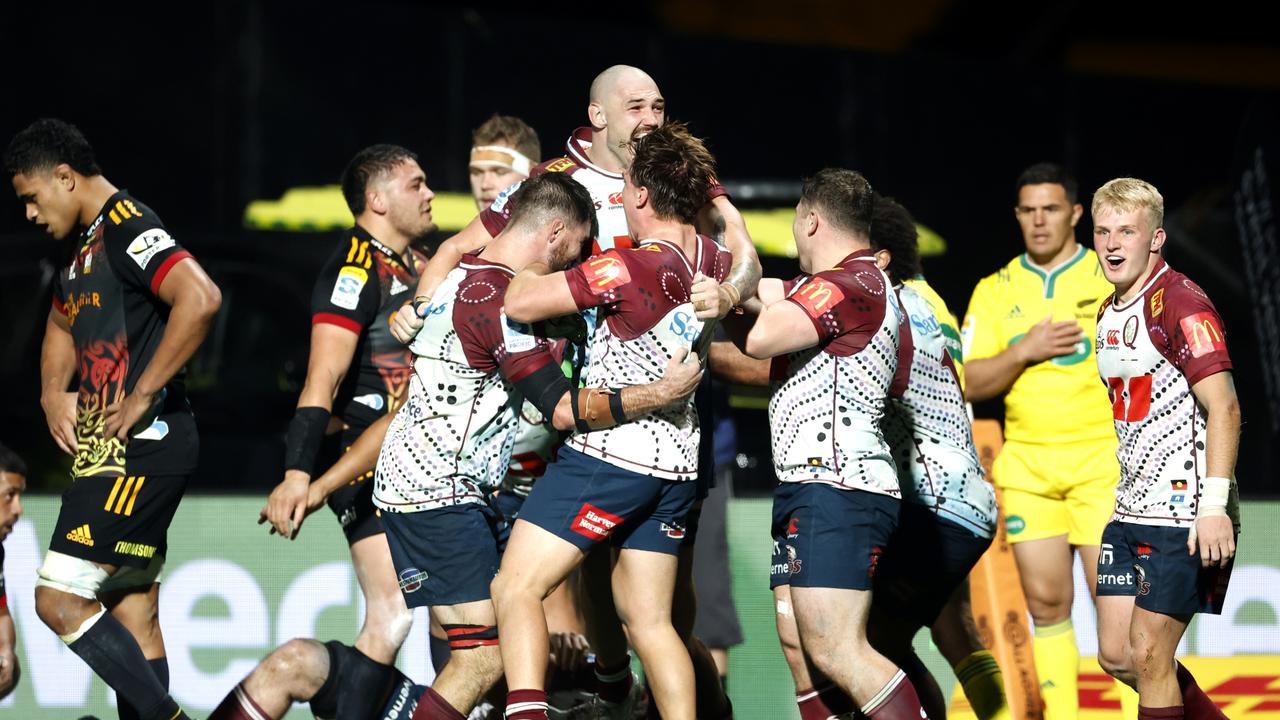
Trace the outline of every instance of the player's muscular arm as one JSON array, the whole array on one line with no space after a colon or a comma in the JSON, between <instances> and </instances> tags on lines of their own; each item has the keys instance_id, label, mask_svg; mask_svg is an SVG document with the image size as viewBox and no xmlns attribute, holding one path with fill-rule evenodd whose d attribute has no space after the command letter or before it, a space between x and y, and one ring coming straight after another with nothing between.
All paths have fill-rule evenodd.
<instances>
[{"instance_id":1,"label":"player's muscular arm","mask_svg":"<svg viewBox=\"0 0 1280 720\"><path fill-rule=\"evenodd\" d=\"M1083 330L1075 320L1053 322L1051 317L1047 317L1031 327L1022 338L993 357L978 359L965 359L965 396L968 401L977 402L990 399L1006 393L1027 367L1057 357L1076 353L1076 347L1084 338Z\"/></svg>"},{"instance_id":2,"label":"player's muscular arm","mask_svg":"<svg viewBox=\"0 0 1280 720\"><path fill-rule=\"evenodd\" d=\"M686 401L697 388L702 376L702 369L697 356L689 356L687 349L680 348L668 362L662 378L651 383L623 388L618 393L622 412L620 417L611 403L612 397L600 388L571 389L561 396L552 416L553 425L559 430L572 430L584 423L592 430L604 429L648 414L665 407ZM573 406L575 400L579 405L576 415Z\"/></svg>"},{"instance_id":3,"label":"player's muscular arm","mask_svg":"<svg viewBox=\"0 0 1280 720\"><path fill-rule=\"evenodd\" d=\"M536 261L527 266L512 279L504 297L504 310L509 318L517 322L531 323L578 312L578 308L563 272L551 272L550 266Z\"/></svg>"},{"instance_id":4,"label":"player's muscular arm","mask_svg":"<svg viewBox=\"0 0 1280 720\"><path fill-rule=\"evenodd\" d=\"M221 292L194 258L188 257L177 262L164 278L156 294L170 309L167 325L153 357L139 377L131 393L120 402L107 407L104 416L104 433L125 442L131 429L150 409L156 395L187 362L203 341L221 304Z\"/></svg>"},{"instance_id":5,"label":"player's muscular arm","mask_svg":"<svg viewBox=\"0 0 1280 720\"><path fill-rule=\"evenodd\" d=\"M67 318L56 310L51 309L47 320L41 353L41 402L51 434L59 448L73 456L79 450L75 432L77 393L67 391L77 366L76 351Z\"/></svg>"},{"instance_id":6,"label":"player's muscular arm","mask_svg":"<svg viewBox=\"0 0 1280 720\"><path fill-rule=\"evenodd\" d=\"M757 359L765 359L794 352L817 345L819 338L817 331L809 317L802 308L792 302L776 302L764 308L747 336L745 351L748 356Z\"/></svg>"},{"instance_id":7,"label":"player's muscular arm","mask_svg":"<svg viewBox=\"0 0 1280 720\"><path fill-rule=\"evenodd\" d=\"M1206 476L1201 482L1201 495L1198 505L1197 517L1188 541L1188 550L1192 555L1199 549L1202 567L1226 566L1235 553L1234 527L1226 509L1238 453L1241 418L1239 405L1232 374L1226 370L1203 378L1191 388L1196 400L1205 410L1207 416L1206 441Z\"/></svg>"},{"instance_id":8,"label":"player's muscular arm","mask_svg":"<svg viewBox=\"0 0 1280 720\"><path fill-rule=\"evenodd\" d=\"M16 653L16 635L12 618L7 608L0 608L0 699L4 698L10 694L17 685L20 675L20 669Z\"/></svg>"},{"instance_id":9,"label":"player's muscular arm","mask_svg":"<svg viewBox=\"0 0 1280 720\"><path fill-rule=\"evenodd\" d=\"M342 382L350 368L360 336L348 329L327 323L319 323L312 326L307 377L296 407L320 407L330 410Z\"/></svg>"},{"instance_id":10,"label":"player's muscular arm","mask_svg":"<svg viewBox=\"0 0 1280 720\"><path fill-rule=\"evenodd\" d=\"M483 248L492 239L478 215L461 231L442 242L428 263L419 279L415 292L414 298L430 298L450 271L457 265L463 255ZM420 303L402 306L392 318L391 329L393 336L401 342L407 344L413 340L423 323L414 306Z\"/></svg>"},{"instance_id":11,"label":"player's muscular arm","mask_svg":"<svg viewBox=\"0 0 1280 720\"><path fill-rule=\"evenodd\" d=\"M330 412L340 386L350 368L360 336L346 328L328 323L317 323L312 326L307 376L297 404L298 410L317 409L315 423L325 419L324 414ZM259 523L270 521L273 530L290 539L295 537L306 514L311 474L301 469L287 469L284 478L272 491L265 506L260 513ZM291 424L289 444L298 443ZM303 451L314 454L311 448Z\"/></svg>"},{"instance_id":12,"label":"player's muscular arm","mask_svg":"<svg viewBox=\"0 0 1280 720\"><path fill-rule=\"evenodd\" d=\"M712 342L709 354L709 364L714 376L727 382L745 385L769 386L771 361L752 358L745 355L733 342Z\"/></svg>"},{"instance_id":13,"label":"player's muscular arm","mask_svg":"<svg viewBox=\"0 0 1280 720\"><path fill-rule=\"evenodd\" d=\"M691 288L691 299L694 304L696 317L703 320L724 318L733 308L754 295L761 276L761 268L756 250L751 240L741 215L725 196L715 198L703 208L699 216L698 231L721 239L733 257L731 269L724 283L718 283L712 279L699 276Z\"/></svg>"}]
</instances>

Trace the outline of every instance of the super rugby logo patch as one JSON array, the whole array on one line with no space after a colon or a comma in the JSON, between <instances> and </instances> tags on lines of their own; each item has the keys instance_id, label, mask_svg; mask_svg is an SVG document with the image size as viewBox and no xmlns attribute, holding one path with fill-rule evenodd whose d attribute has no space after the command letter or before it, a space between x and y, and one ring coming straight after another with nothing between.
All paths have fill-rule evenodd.
<instances>
[{"instance_id":1,"label":"super rugby logo patch","mask_svg":"<svg viewBox=\"0 0 1280 720\"><path fill-rule=\"evenodd\" d=\"M330 302L334 305L349 310L353 310L358 306L361 293L369 278L367 271L362 268L347 264L340 269L331 293Z\"/></svg>"},{"instance_id":2,"label":"super rugby logo patch","mask_svg":"<svg viewBox=\"0 0 1280 720\"><path fill-rule=\"evenodd\" d=\"M139 234L130 244L127 249L127 254L141 269L145 270L149 263L158 253L175 246L175 241L164 229L154 228ZM84 270L88 271L87 265Z\"/></svg>"}]
</instances>

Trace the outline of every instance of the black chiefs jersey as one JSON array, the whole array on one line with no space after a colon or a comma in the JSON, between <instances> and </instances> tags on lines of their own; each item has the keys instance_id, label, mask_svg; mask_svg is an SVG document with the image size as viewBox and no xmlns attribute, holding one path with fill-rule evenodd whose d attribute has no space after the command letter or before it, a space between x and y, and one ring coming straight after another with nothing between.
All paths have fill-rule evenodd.
<instances>
[{"instance_id":1,"label":"black chiefs jersey","mask_svg":"<svg viewBox=\"0 0 1280 720\"><path fill-rule=\"evenodd\" d=\"M338 391L332 412L355 431L362 430L387 412L393 412L404 402L412 369L412 353L389 332L391 319L399 308L410 301L427 258L421 251L411 247L401 256L356 225L346 235L321 272L313 291L312 304L312 324L326 323L345 328L360 336L351 367Z\"/></svg>"},{"instance_id":2,"label":"black chiefs jersey","mask_svg":"<svg viewBox=\"0 0 1280 720\"><path fill-rule=\"evenodd\" d=\"M74 341L78 366L77 438L79 450L73 465L74 477L192 473L197 464L198 438L185 393L183 370L176 373L157 395L154 407L131 431L127 444L103 438L104 408L123 399L131 391L155 353L163 335L171 309L158 296L158 290L171 268L191 255L171 237L153 211L122 190L112 195L85 233L70 266L58 273L53 296L53 308L67 318Z\"/></svg>"}]
</instances>

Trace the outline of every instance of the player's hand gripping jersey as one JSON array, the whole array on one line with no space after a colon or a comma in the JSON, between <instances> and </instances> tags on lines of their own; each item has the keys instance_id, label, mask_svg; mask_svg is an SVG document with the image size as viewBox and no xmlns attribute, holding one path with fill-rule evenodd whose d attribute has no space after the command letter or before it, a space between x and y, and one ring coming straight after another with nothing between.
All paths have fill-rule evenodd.
<instances>
[{"instance_id":1,"label":"player's hand gripping jersey","mask_svg":"<svg viewBox=\"0 0 1280 720\"><path fill-rule=\"evenodd\" d=\"M171 237L153 211L123 190L113 194L84 234L70 266L58 273L53 294L53 308L68 319L78 361L77 439L79 450L73 464L74 477L147 476L185 474L195 470L198 451L196 428L185 396L184 371L179 370L156 396L152 410L130 431L127 446L116 439L103 437L105 407L122 400L133 388L158 348L167 324L170 308L157 298L159 289L169 271L180 261L191 256Z\"/></svg>"},{"instance_id":2,"label":"player's hand gripping jersey","mask_svg":"<svg viewBox=\"0 0 1280 720\"><path fill-rule=\"evenodd\" d=\"M564 172L586 188L595 203L598 228L597 237L593 238L592 255L616 248L630 248L634 246L627 224L622 201L623 178L621 174L608 171L590 161L586 152L592 145L590 128L579 128L566 140L566 156L542 162L531 170L530 177L536 177L547 172ZM520 183L516 183L499 194L490 207L480 212L481 221L490 234L495 236L504 229L512 214L511 196L520 188ZM722 185L715 183L708 190L708 200L728 194Z\"/></svg>"},{"instance_id":3,"label":"player's hand gripping jersey","mask_svg":"<svg viewBox=\"0 0 1280 720\"><path fill-rule=\"evenodd\" d=\"M387 512L412 512L481 501L503 478L507 471L523 401L512 385L548 364L556 364L545 339L534 336L528 326L508 321L502 310L504 293L514 274L508 267L468 254L437 289L421 330L410 347L416 357L407 403L398 411L391 424L377 464L374 494L375 505Z\"/></svg>"},{"instance_id":4,"label":"player's hand gripping jersey","mask_svg":"<svg viewBox=\"0 0 1280 720\"><path fill-rule=\"evenodd\" d=\"M1186 528L1196 519L1200 480L1205 474L1206 413L1198 404L1190 387L1208 376L1231 369L1221 320L1211 301L1197 285L1159 260L1152 275L1135 299L1117 307L1109 297L1099 312L1096 337L1098 373L1110 393L1121 471L1114 518L1125 522ZM1235 525L1240 523L1238 498L1234 486L1227 510Z\"/></svg>"},{"instance_id":5,"label":"player's hand gripping jersey","mask_svg":"<svg viewBox=\"0 0 1280 720\"><path fill-rule=\"evenodd\" d=\"M887 396L897 374L902 311L885 275L876 267L870 249L849 254L836 268L796 279L788 289L787 300L803 308L817 330L819 345L774 360L775 389L768 407L775 472L783 483L821 482L842 488L861 490L901 498L896 470L880 428ZM907 378L904 373L897 383L900 388Z\"/></svg>"},{"instance_id":6,"label":"player's hand gripping jersey","mask_svg":"<svg viewBox=\"0 0 1280 720\"><path fill-rule=\"evenodd\" d=\"M1073 319L1081 325L1085 338L1073 354L1055 358L1027 367L1005 396L1005 440L1033 443L1058 443L1111 439L1111 430L1106 423L1108 399L1095 384L1090 360L1097 307L1113 289L1101 272L1095 252L1080 245L1074 257L1047 273L1022 254L994 274L983 278L974 290L963 325L964 355L967 362L995 356L1023 337L1032 326L1051 315L1054 321Z\"/></svg>"},{"instance_id":7,"label":"player's hand gripping jersey","mask_svg":"<svg viewBox=\"0 0 1280 720\"><path fill-rule=\"evenodd\" d=\"M330 324L347 329L360 336L351 367L338 390L332 412L348 426L344 445L350 445L362 430L384 414L395 411L404 402L412 369L412 354L391 335L389 320L410 298L427 259L421 251L410 247L402 256L381 243L358 225L351 229L324 267L314 287L311 306L313 324Z\"/></svg>"},{"instance_id":8,"label":"player's hand gripping jersey","mask_svg":"<svg viewBox=\"0 0 1280 720\"><path fill-rule=\"evenodd\" d=\"M667 363L679 348L692 349L703 331L704 323L696 319L688 292L696 272L722 282L730 269L731 255L705 236L699 236L696 256L688 259L679 247L663 240L642 240L638 248L607 251L565 272L566 279L579 310L600 307L600 319L592 336L584 382L587 387L619 388L653 382L662 377ZM696 479L700 432L697 412L691 400L674 407L669 407L612 428L573 435L566 444L583 453L632 472L666 480L682 481Z\"/></svg>"},{"instance_id":9,"label":"player's hand gripping jersey","mask_svg":"<svg viewBox=\"0 0 1280 720\"><path fill-rule=\"evenodd\" d=\"M900 397L891 397L882 427L897 464L904 500L931 508L940 517L958 524L983 537L992 537L995 531L996 509L994 492L984 478L982 467L976 452L966 405L950 350L953 340L944 333L939 314L944 320L949 317L944 304L940 312L910 286L903 286L897 294L909 321L912 348L907 387Z\"/></svg>"}]
</instances>

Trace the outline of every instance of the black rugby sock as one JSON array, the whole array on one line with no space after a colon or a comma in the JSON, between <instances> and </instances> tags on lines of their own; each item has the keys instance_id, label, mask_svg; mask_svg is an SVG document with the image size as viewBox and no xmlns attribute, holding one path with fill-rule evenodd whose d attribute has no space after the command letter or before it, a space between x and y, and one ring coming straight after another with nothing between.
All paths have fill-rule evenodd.
<instances>
[{"instance_id":1,"label":"black rugby sock","mask_svg":"<svg viewBox=\"0 0 1280 720\"><path fill-rule=\"evenodd\" d=\"M166 657L152 659L147 661L160 684L168 691L169 684L169 669ZM123 698L117 697L119 720L142 720L141 714Z\"/></svg>"},{"instance_id":2,"label":"black rugby sock","mask_svg":"<svg viewBox=\"0 0 1280 720\"><path fill-rule=\"evenodd\" d=\"M394 672L394 667L377 662L366 656L357 649L342 666L338 680L337 717L343 720L372 720L381 709L381 703L371 703L370 698L384 698Z\"/></svg>"},{"instance_id":3,"label":"black rugby sock","mask_svg":"<svg viewBox=\"0 0 1280 720\"><path fill-rule=\"evenodd\" d=\"M168 693L145 658L137 642L124 626L108 613L104 612L90 628L67 646L84 660L117 694L121 707L127 704L137 712L139 720L180 720L187 717Z\"/></svg>"}]
</instances>

